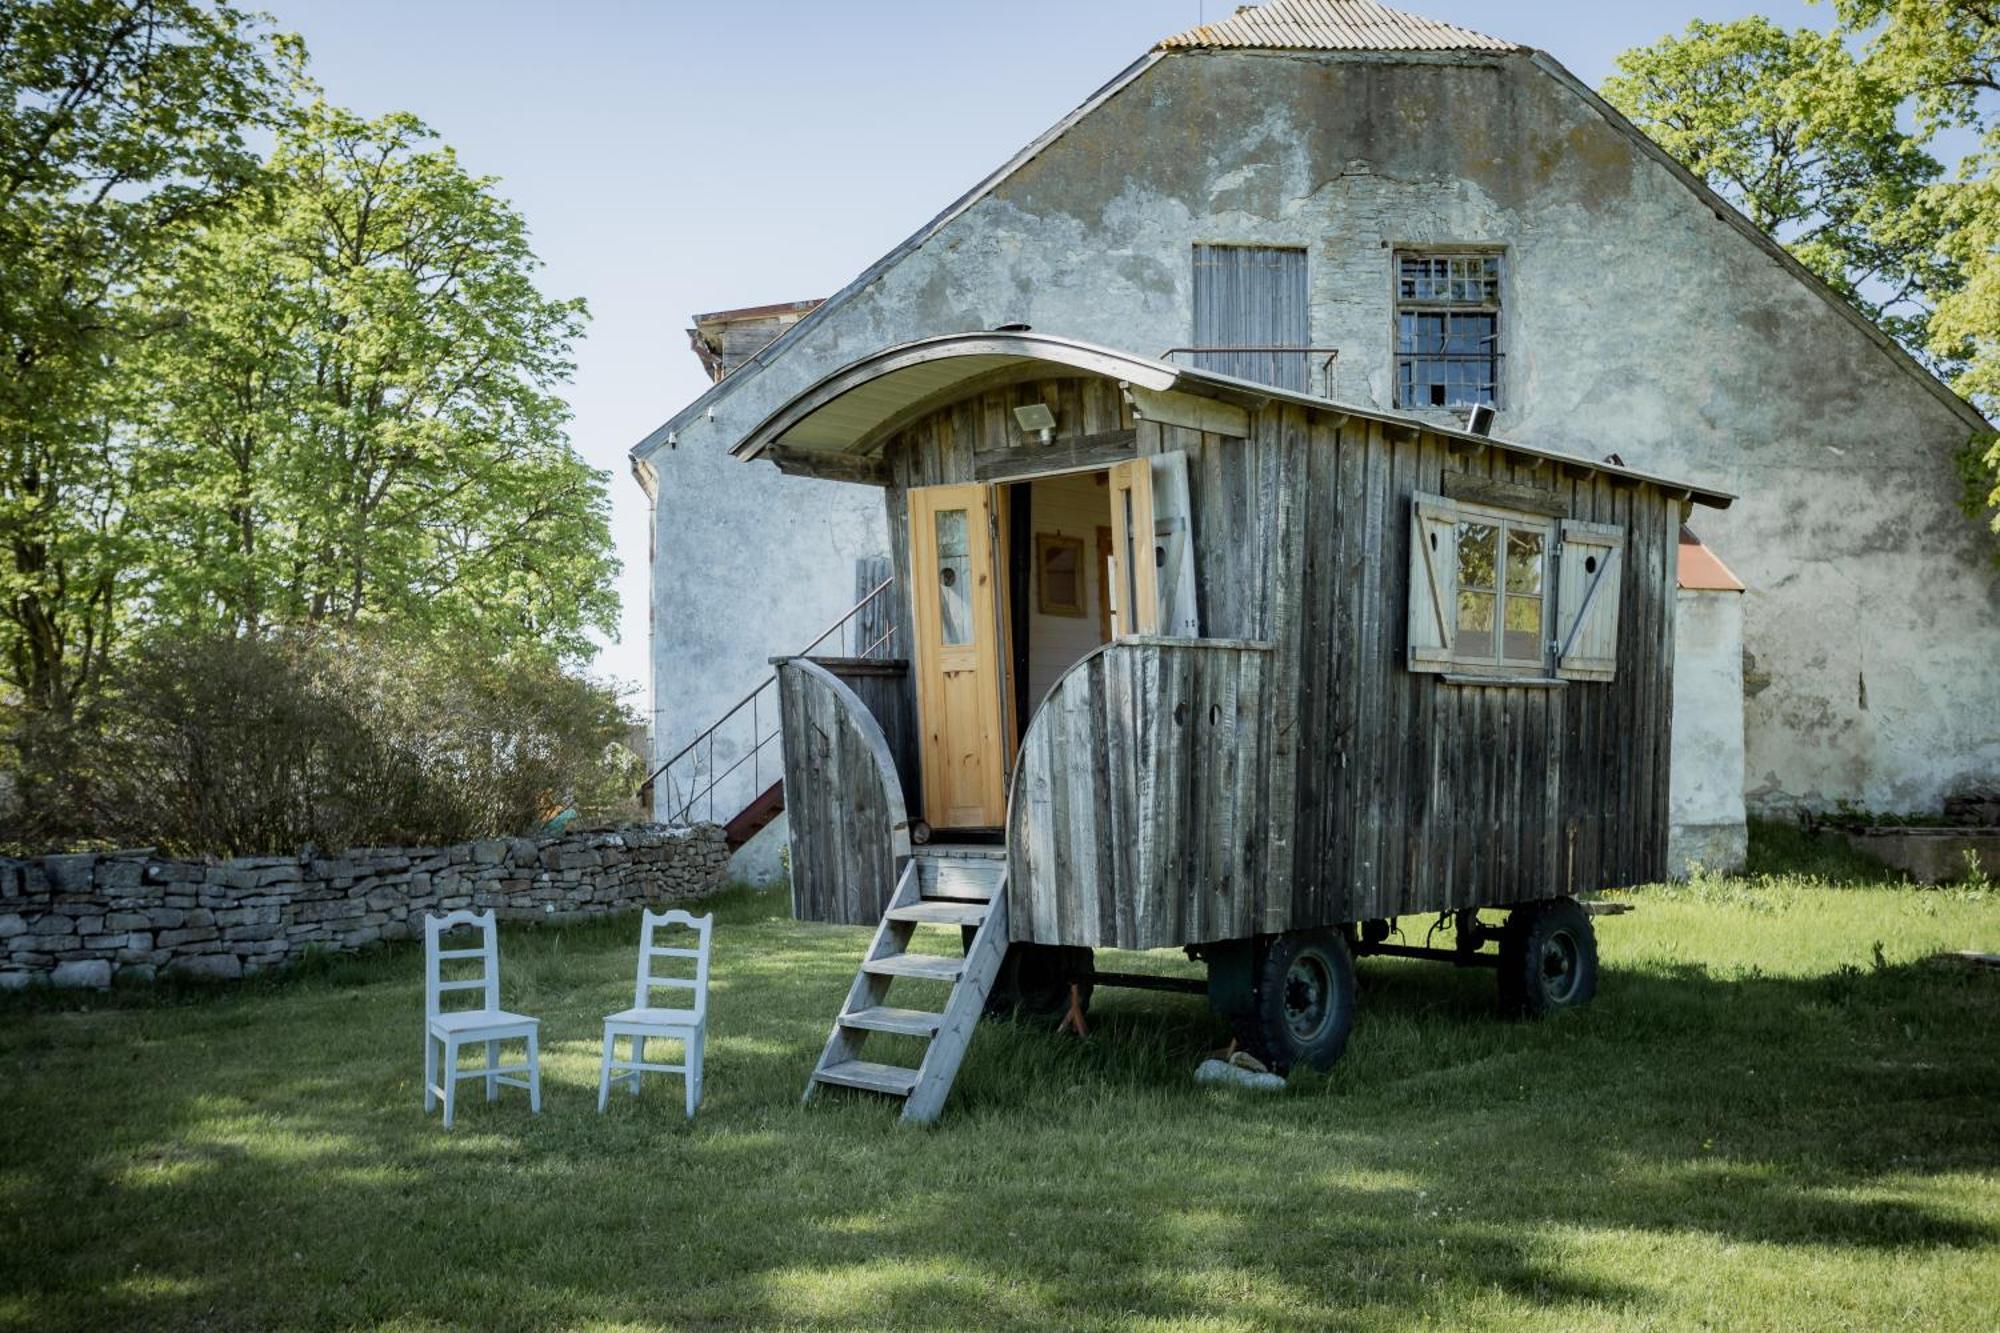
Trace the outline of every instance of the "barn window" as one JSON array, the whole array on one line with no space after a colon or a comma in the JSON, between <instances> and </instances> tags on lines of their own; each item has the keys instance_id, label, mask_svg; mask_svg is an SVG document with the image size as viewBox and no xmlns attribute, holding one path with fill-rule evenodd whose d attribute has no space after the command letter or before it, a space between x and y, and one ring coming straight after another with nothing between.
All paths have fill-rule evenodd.
<instances>
[{"instance_id":1,"label":"barn window","mask_svg":"<svg viewBox=\"0 0 2000 1333\"><path fill-rule=\"evenodd\" d=\"M1623 528L1419 493L1412 503L1406 658L1411 670L1486 679L1495 677L1608 681L1615 678L1622 590Z\"/></svg>"},{"instance_id":2,"label":"barn window","mask_svg":"<svg viewBox=\"0 0 2000 1333\"><path fill-rule=\"evenodd\" d=\"M1402 252L1397 252L1396 406L1419 409L1467 409L1480 404L1498 406L1500 289L1500 256L1496 253Z\"/></svg>"}]
</instances>

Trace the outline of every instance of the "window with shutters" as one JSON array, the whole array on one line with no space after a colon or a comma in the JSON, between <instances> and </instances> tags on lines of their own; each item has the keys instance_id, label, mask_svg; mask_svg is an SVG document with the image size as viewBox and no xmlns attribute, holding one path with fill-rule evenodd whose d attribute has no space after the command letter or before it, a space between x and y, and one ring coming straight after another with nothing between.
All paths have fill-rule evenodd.
<instances>
[{"instance_id":1,"label":"window with shutters","mask_svg":"<svg viewBox=\"0 0 2000 1333\"><path fill-rule=\"evenodd\" d=\"M1499 406L1501 265L1499 253L1456 253L1401 251L1396 254L1396 406L1419 409L1468 409L1479 404Z\"/></svg>"},{"instance_id":2,"label":"window with shutters","mask_svg":"<svg viewBox=\"0 0 2000 1333\"><path fill-rule=\"evenodd\" d=\"M1606 681L1615 677L1624 536L1620 527L1571 521L1420 494L1413 501L1407 648L1409 669L1479 678L1512 677Z\"/></svg>"}]
</instances>

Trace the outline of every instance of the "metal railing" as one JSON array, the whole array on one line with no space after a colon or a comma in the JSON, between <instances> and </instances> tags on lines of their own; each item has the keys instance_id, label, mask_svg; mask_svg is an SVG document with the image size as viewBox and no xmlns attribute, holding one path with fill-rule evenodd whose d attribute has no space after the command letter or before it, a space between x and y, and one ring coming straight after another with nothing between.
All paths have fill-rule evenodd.
<instances>
[{"instance_id":1,"label":"metal railing","mask_svg":"<svg viewBox=\"0 0 2000 1333\"><path fill-rule=\"evenodd\" d=\"M762 773L762 754L781 734L773 672L723 714L714 723L647 776L646 785L664 783L668 798L666 823L685 826L698 811L705 822L717 822L716 813L720 805L724 824L741 813L783 776L779 765L768 783ZM893 575L878 584L795 656L823 655L871 660L893 656L896 622L886 594L895 581ZM822 652L837 637L839 651L829 654Z\"/></svg>"},{"instance_id":2,"label":"metal railing","mask_svg":"<svg viewBox=\"0 0 2000 1333\"><path fill-rule=\"evenodd\" d=\"M1335 396L1338 348L1261 345L1170 347L1161 356L1170 362L1181 356L1191 358L1186 365L1299 392L1314 392L1329 399ZM1311 384L1316 370L1321 383L1316 391Z\"/></svg>"}]
</instances>

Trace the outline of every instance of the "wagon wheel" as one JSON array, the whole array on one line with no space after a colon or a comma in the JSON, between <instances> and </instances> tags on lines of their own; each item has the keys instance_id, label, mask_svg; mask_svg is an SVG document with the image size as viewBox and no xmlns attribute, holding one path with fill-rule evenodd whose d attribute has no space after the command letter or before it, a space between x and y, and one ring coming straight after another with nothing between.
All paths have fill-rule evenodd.
<instances>
[{"instance_id":1,"label":"wagon wheel","mask_svg":"<svg viewBox=\"0 0 2000 1333\"><path fill-rule=\"evenodd\" d=\"M1282 1073L1301 1063L1323 1070L1330 1067L1344 1050L1352 1027L1355 1005L1355 976L1351 955L1344 938L1336 932L1301 932L1276 936L1264 948L1256 973L1255 1006L1234 1019L1239 1042L1270 1068Z\"/></svg>"},{"instance_id":2,"label":"wagon wheel","mask_svg":"<svg viewBox=\"0 0 2000 1333\"><path fill-rule=\"evenodd\" d=\"M1581 1006L1594 997L1597 981L1597 948L1591 919L1574 899L1565 897L1522 905L1511 912L1503 928L1500 947L1499 988L1502 1007L1508 1012L1529 1017L1542 1017L1559 1010Z\"/></svg>"}]
</instances>

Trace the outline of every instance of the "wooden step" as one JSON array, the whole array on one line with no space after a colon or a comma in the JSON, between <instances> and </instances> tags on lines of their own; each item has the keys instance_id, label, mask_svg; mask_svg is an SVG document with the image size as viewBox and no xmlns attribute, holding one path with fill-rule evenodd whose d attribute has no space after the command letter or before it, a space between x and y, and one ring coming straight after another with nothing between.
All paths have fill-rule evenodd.
<instances>
[{"instance_id":1,"label":"wooden step","mask_svg":"<svg viewBox=\"0 0 2000 1333\"><path fill-rule=\"evenodd\" d=\"M838 1022L845 1027L903 1035L928 1038L936 1035L942 1020L942 1014L926 1011L879 1006L841 1014Z\"/></svg>"},{"instance_id":2,"label":"wooden step","mask_svg":"<svg viewBox=\"0 0 2000 1333\"><path fill-rule=\"evenodd\" d=\"M970 903L939 900L922 902L909 906L891 908L886 915L892 921L922 924L968 926L976 927L984 922L990 910L985 903Z\"/></svg>"},{"instance_id":3,"label":"wooden step","mask_svg":"<svg viewBox=\"0 0 2000 1333\"><path fill-rule=\"evenodd\" d=\"M848 1060L816 1070L812 1078L819 1082L873 1091L905 1098L915 1087L919 1078L919 1070L861 1060Z\"/></svg>"},{"instance_id":4,"label":"wooden step","mask_svg":"<svg viewBox=\"0 0 2000 1333\"><path fill-rule=\"evenodd\" d=\"M867 961L862 964L862 971L873 975L916 978L955 983L964 972L965 959L925 954L899 954Z\"/></svg>"},{"instance_id":5,"label":"wooden step","mask_svg":"<svg viewBox=\"0 0 2000 1333\"><path fill-rule=\"evenodd\" d=\"M990 902L1006 877L1006 861L986 859L947 860L936 858L918 858L920 896L924 899L981 902Z\"/></svg>"}]
</instances>

